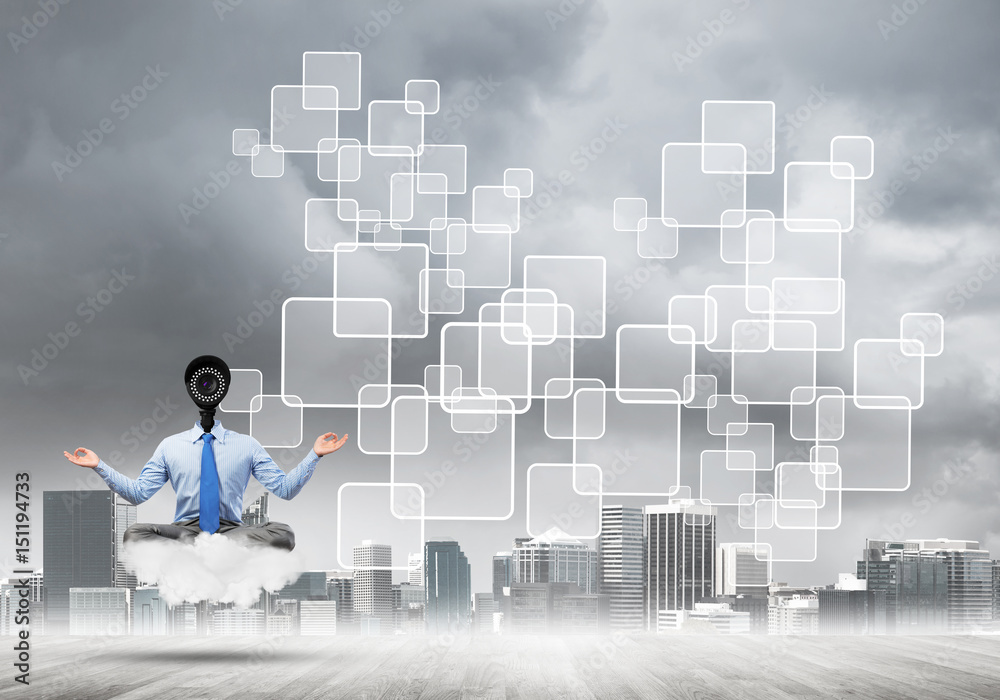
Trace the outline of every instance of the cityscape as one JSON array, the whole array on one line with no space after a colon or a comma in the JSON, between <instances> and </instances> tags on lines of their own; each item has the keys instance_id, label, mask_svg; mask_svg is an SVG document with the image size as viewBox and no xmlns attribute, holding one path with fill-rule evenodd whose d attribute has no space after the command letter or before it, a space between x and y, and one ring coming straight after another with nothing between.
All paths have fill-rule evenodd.
<instances>
[{"instance_id":1,"label":"cityscape","mask_svg":"<svg viewBox=\"0 0 1000 700\"><path fill-rule=\"evenodd\" d=\"M136 508L110 491L44 491L43 569L0 581L0 634L17 636L28 616L32 635L300 635L607 635L615 633L734 635L830 635L987 634L1000 629L1000 563L975 541L946 539L893 541L871 539L859 544L859 559L835 581L801 588L772 580L767 553L759 545L716 541L717 508L688 500L638 507L604 504L596 549L554 527L538 537L513 537L509 550L496 552L491 561L469 561L458 540L427 540L422 552L409 552L406 579L394 583L391 545L364 539L353 549L353 570L308 570L277 591L263 591L249 608L207 600L168 605L153 582L139 581L128 568L123 543L124 530L136 522ZM268 494L263 494L244 510L243 521L251 525L268 523ZM471 567L491 567L492 591L472 591Z\"/></svg>"}]
</instances>

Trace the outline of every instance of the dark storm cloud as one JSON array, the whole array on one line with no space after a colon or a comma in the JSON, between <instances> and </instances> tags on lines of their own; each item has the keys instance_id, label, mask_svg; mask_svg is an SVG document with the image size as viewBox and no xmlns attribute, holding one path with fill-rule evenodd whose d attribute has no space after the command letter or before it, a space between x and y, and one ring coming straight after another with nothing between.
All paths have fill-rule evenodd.
<instances>
[{"instance_id":1,"label":"dark storm cloud","mask_svg":"<svg viewBox=\"0 0 1000 700\"><path fill-rule=\"evenodd\" d=\"M5 3L0 18L5 33L0 48L0 374L4 398L4 439L16 463L33 464L42 488L68 488L79 475L53 455L80 442L101 450L124 449L133 477L157 440L192 421L178 377L190 356L214 351L236 367L260 367L267 392L278 393L280 321L276 312L244 342L228 346L222 337L272 294L326 296L331 286L330 256L303 278L302 220L303 200L331 191L316 179L312 158L288 158L283 179L256 179L230 149L232 128L268 128L270 86L300 81L302 51L363 49L363 99L398 99L408 78L436 79L441 83L442 113L426 121L450 142L469 145L469 184L498 184L506 167L531 167L536 174L531 216L514 240L513 283L520 283L520 255L565 252L608 257L608 298L616 303L608 338L584 342L577 353L578 373L613 380L613 329L622 322L664 323L669 296L738 281L742 274L719 262L717 240L685 233L677 260L645 262L634 254L634 235L612 231L611 208L615 197L648 197L652 213L659 210L660 150L667 141L697 141L703 99L774 99L785 126L778 133L777 174L750 190L759 207L781 207L780 168L789 160L822 160L837 133L871 134L876 140L876 176L856 188L857 203L867 208L897 179L907 189L843 250L848 290L848 349L857 337L890 337L904 311L946 310L949 326L945 355L927 363L927 404L915 414L913 485L934 485L947 461L981 448L979 476L962 482L920 517L921 536L990 537L1000 526L989 486L997 481L995 336L998 292L992 277L960 305L948 295L972 278L997 248L999 49L992 36L1000 11L992 2L925 3L896 28L893 3L562 3L564 16L557 2L437 3L401 0L399 13L386 15L388 3L255 3L246 0L220 15L213 3L69 3L15 51L8 37L39 9L36 2ZM827 581L836 569L848 570L863 537L882 535L884 512L920 511L908 494L845 494L843 530L821 536L820 563L788 571L798 580ZM546 440L536 424L528 419L519 435L517 509L511 522L468 527L477 589L486 585L482 558L524 532L524 471L530 462L568 460L567 443ZM373 481L388 477L385 462L353 453L342 471L334 466L314 478L316 501L332 498L346 474ZM168 396L181 407L134 451L118 437ZM72 322L82 330L26 386L16 370ZM290 469L309 445L308 435L348 421L348 412L317 411L306 416L305 445L281 457ZM68 172L54 166L106 119L114 128ZM400 375L417 379L437 349L415 344L400 356ZM202 212L182 212L209 183L225 178L227 166L240 169ZM467 117L454 118L482 81L495 86ZM830 359L829 377L850 386L850 365ZM173 512L168 493L141 513ZM942 128L961 136L931 155ZM359 133L364 115L344 115L343 129ZM132 107L123 97L145 81L146 95ZM326 511L302 514L303 527L322 524ZM315 566L326 566L328 551L314 541ZM107 290L117 274L131 278L118 294ZM957 503L978 507L956 526ZM704 44L689 64L677 59L700 41ZM226 425L246 431L245 416L232 416Z\"/></svg>"}]
</instances>

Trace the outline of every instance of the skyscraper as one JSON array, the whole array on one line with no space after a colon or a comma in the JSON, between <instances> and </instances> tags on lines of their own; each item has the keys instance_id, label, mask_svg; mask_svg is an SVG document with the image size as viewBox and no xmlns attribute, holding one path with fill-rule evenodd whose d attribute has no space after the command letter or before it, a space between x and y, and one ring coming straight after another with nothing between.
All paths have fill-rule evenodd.
<instances>
[{"instance_id":1,"label":"skyscraper","mask_svg":"<svg viewBox=\"0 0 1000 700\"><path fill-rule=\"evenodd\" d=\"M415 634L423 634L425 630L425 624L424 613L426 605L426 593L423 585L413 585L407 581L393 585L393 594L395 619L394 626L396 633Z\"/></svg>"},{"instance_id":2,"label":"skyscraper","mask_svg":"<svg viewBox=\"0 0 1000 700\"><path fill-rule=\"evenodd\" d=\"M115 511L114 523L115 533L115 551L118 555L115 561L115 573L114 586L130 588L133 592L138 584L135 574L128 572L126 558L124 553L123 542L124 534L128 527L136 523L137 515L137 507L115 495L113 499Z\"/></svg>"},{"instance_id":3,"label":"skyscraper","mask_svg":"<svg viewBox=\"0 0 1000 700\"><path fill-rule=\"evenodd\" d=\"M644 507L645 615L647 630L655 632L659 610L693 610L695 603L712 596L714 588L713 581L715 549L716 507L686 501Z\"/></svg>"},{"instance_id":4,"label":"skyscraper","mask_svg":"<svg viewBox=\"0 0 1000 700\"><path fill-rule=\"evenodd\" d=\"M471 623L471 583L470 566L467 558L456 541L427 541L424 548L424 560L426 599L425 619L426 629L429 634L439 634L461 632L469 632Z\"/></svg>"},{"instance_id":5,"label":"skyscraper","mask_svg":"<svg viewBox=\"0 0 1000 700\"><path fill-rule=\"evenodd\" d=\"M610 629L630 630L643 628L643 520L641 508L635 508L618 505L607 505L602 508L601 534L598 543L598 590L610 598Z\"/></svg>"},{"instance_id":6,"label":"skyscraper","mask_svg":"<svg viewBox=\"0 0 1000 700\"><path fill-rule=\"evenodd\" d=\"M244 507L241 517L242 521L247 525L263 525L269 523L268 510L268 493L266 492L259 496L250 504Z\"/></svg>"},{"instance_id":7,"label":"skyscraper","mask_svg":"<svg viewBox=\"0 0 1000 700\"><path fill-rule=\"evenodd\" d=\"M724 543L717 546L714 573L716 595L748 595L767 596L769 580L768 552L754 544L744 543Z\"/></svg>"},{"instance_id":8,"label":"skyscraper","mask_svg":"<svg viewBox=\"0 0 1000 700\"><path fill-rule=\"evenodd\" d=\"M498 604L492 593L476 593L474 596L474 616L475 620L472 628L475 633L482 634L489 634L493 633L495 628L494 619L495 615L499 612Z\"/></svg>"},{"instance_id":9,"label":"skyscraper","mask_svg":"<svg viewBox=\"0 0 1000 700\"><path fill-rule=\"evenodd\" d=\"M131 590L127 588L113 587L71 587L69 591L69 634L74 635L102 636L109 635L128 635L130 631L129 611Z\"/></svg>"},{"instance_id":10,"label":"skyscraper","mask_svg":"<svg viewBox=\"0 0 1000 700\"><path fill-rule=\"evenodd\" d=\"M992 560L992 609L993 631L1000 631L1000 560Z\"/></svg>"},{"instance_id":11,"label":"skyscraper","mask_svg":"<svg viewBox=\"0 0 1000 700\"><path fill-rule=\"evenodd\" d=\"M544 534L536 538L523 542L513 549L514 581L521 583L557 583L568 582L577 584L584 593L591 594L597 592L597 552L578 540L570 538L557 528L553 528Z\"/></svg>"},{"instance_id":12,"label":"skyscraper","mask_svg":"<svg viewBox=\"0 0 1000 700\"><path fill-rule=\"evenodd\" d=\"M159 593L158 589L154 587L140 587L135 590L133 596L133 612L132 635L166 635L172 633L171 617L169 607Z\"/></svg>"},{"instance_id":13,"label":"skyscraper","mask_svg":"<svg viewBox=\"0 0 1000 700\"><path fill-rule=\"evenodd\" d=\"M898 541L868 540L862 559L857 563L857 578L866 580L868 590L884 590L886 595L887 629L888 633L968 633L988 629L992 616L992 568L988 552L981 549L976 541L938 539Z\"/></svg>"},{"instance_id":14,"label":"skyscraper","mask_svg":"<svg viewBox=\"0 0 1000 700\"><path fill-rule=\"evenodd\" d=\"M867 590L867 580L858 579L852 574L840 574L838 584L816 590L818 601L818 626L819 634L826 635L866 635L885 634L885 590Z\"/></svg>"},{"instance_id":15,"label":"skyscraper","mask_svg":"<svg viewBox=\"0 0 1000 700\"><path fill-rule=\"evenodd\" d=\"M377 618L381 621L380 629L391 631L393 627L393 602L391 562L391 546L375 543L371 540L364 540L361 545L353 549L353 564L354 570L353 579L352 600L355 617L360 623L366 618Z\"/></svg>"},{"instance_id":16,"label":"skyscraper","mask_svg":"<svg viewBox=\"0 0 1000 700\"><path fill-rule=\"evenodd\" d=\"M264 611L256 609L223 608L215 611L211 615L211 629L213 635L227 635L240 636L263 635L266 630L266 624Z\"/></svg>"},{"instance_id":17,"label":"skyscraper","mask_svg":"<svg viewBox=\"0 0 1000 700\"><path fill-rule=\"evenodd\" d=\"M299 612L300 636L333 635L337 633L337 619L336 602L327 600L314 600L310 601L300 601L299 606Z\"/></svg>"},{"instance_id":18,"label":"skyscraper","mask_svg":"<svg viewBox=\"0 0 1000 700\"><path fill-rule=\"evenodd\" d=\"M494 601L499 601L503 595L503 587L509 587L514 580L513 571L513 556L512 552L497 552L492 559L492 590Z\"/></svg>"},{"instance_id":19,"label":"skyscraper","mask_svg":"<svg viewBox=\"0 0 1000 700\"><path fill-rule=\"evenodd\" d=\"M342 572L332 571L327 573L327 595L329 600L336 601L337 605L337 623L338 633L347 633L356 630L353 603L353 574L349 572Z\"/></svg>"},{"instance_id":20,"label":"skyscraper","mask_svg":"<svg viewBox=\"0 0 1000 700\"><path fill-rule=\"evenodd\" d=\"M327 574L325 570L303 571L297 579L281 588L278 593L279 597L286 600L311 601L319 601L328 600Z\"/></svg>"},{"instance_id":21,"label":"skyscraper","mask_svg":"<svg viewBox=\"0 0 1000 700\"><path fill-rule=\"evenodd\" d=\"M47 634L68 634L70 625L70 587L103 588L130 583L121 565L122 559L121 538L127 523L135 523L135 506L128 504L110 490L81 490L77 491L44 491L43 496L43 568L45 572L45 588L44 605Z\"/></svg>"},{"instance_id":22,"label":"skyscraper","mask_svg":"<svg viewBox=\"0 0 1000 700\"><path fill-rule=\"evenodd\" d=\"M819 633L819 601L815 591L795 588L783 587L772 587L768 612L768 635L814 635Z\"/></svg>"},{"instance_id":23,"label":"skyscraper","mask_svg":"<svg viewBox=\"0 0 1000 700\"><path fill-rule=\"evenodd\" d=\"M408 560L408 582L414 586L424 586L423 561L423 554L419 552L410 554Z\"/></svg>"}]
</instances>

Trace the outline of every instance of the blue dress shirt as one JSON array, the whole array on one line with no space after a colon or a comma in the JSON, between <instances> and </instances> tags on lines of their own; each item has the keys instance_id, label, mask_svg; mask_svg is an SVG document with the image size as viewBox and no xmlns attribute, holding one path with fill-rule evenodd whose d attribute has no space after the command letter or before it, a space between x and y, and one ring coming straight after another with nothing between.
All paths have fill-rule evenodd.
<instances>
[{"instance_id":1,"label":"blue dress shirt","mask_svg":"<svg viewBox=\"0 0 1000 700\"><path fill-rule=\"evenodd\" d=\"M212 432L214 439L212 443L219 480L220 518L241 522L243 499L251 474L275 496L286 500L294 497L311 477L320 458L313 449L298 466L286 475L274 462L258 441L250 436L224 429L220 422L215 422ZM169 480L176 494L177 502L174 523L198 517L203 443L201 437L203 430L198 423L190 430L167 437L159 445L136 479L126 477L102 461L94 469L104 480L110 489L134 505L145 502Z\"/></svg>"}]
</instances>

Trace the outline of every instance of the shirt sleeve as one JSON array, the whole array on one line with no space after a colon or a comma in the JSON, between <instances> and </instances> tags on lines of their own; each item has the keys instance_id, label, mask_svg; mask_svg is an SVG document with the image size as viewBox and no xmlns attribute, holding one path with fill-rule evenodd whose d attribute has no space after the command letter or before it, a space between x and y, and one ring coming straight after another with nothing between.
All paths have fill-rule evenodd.
<instances>
[{"instance_id":1,"label":"shirt sleeve","mask_svg":"<svg viewBox=\"0 0 1000 700\"><path fill-rule=\"evenodd\" d=\"M141 471L138 479L132 479L120 473L101 460L94 470L105 482L111 490L133 505L137 505L146 501L162 487L168 479L168 473L163 454L163 447L162 443L157 448L153 455Z\"/></svg>"},{"instance_id":2,"label":"shirt sleeve","mask_svg":"<svg viewBox=\"0 0 1000 700\"><path fill-rule=\"evenodd\" d=\"M252 458L252 474L262 485L279 498L288 500L296 496L311 477L321 457L312 449L297 467L287 474L275 463L263 447L256 442Z\"/></svg>"}]
</instances>

